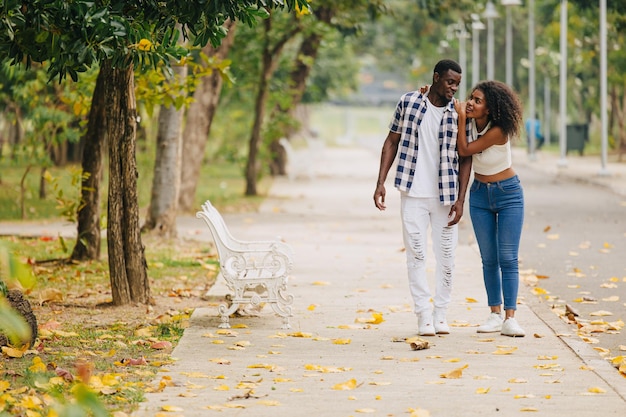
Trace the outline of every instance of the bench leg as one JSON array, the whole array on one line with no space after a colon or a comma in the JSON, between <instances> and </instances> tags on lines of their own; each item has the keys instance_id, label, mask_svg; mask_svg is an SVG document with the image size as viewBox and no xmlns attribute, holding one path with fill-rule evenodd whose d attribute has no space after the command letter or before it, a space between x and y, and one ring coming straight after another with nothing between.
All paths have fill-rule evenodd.
<instances>
[{"instance_id":1,"label":"bench leg","mask_svg":"<svg viewBox=\"0 0 626 417\"><path fill-rule=\"evenodd\" d=\"M283 319L282 329L290 329L291 326L288 319L292 316L292 310L291 305L293 302L294 298L292 294L286 293L286 284L281 279L280 283L273 285L268 288L270 299L272 300L270 304L275 313L282 317Z\"/></svg>"},{"instance_id":2,"label":"bench leg","mask_svg":"<svg viewBox=\"0 0 626 417\"><path fill-rule=\"evenodd\" d=\"M232 303L229 308L227 304L222 304L218 307L218 311L221 317L221 324L217 327L222 328L230 328L229 319L230 315L234 313L239 307L239 303Z\"/></svg>"}]
</instances>

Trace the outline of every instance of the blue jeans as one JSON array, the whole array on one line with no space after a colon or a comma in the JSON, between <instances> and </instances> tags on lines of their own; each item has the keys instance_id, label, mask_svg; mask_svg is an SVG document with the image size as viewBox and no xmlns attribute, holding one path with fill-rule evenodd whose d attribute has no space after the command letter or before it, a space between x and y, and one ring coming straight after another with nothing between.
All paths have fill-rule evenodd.
<instances>
[{"instance_id":1,"label":"blue jeans","mask_svg":"<svg viewBox=\"0 0 626 417\"><path fill-rule=\"evenodd\" d=\"M515 310L516 306L519 283L519 275L518 256L524 213L524 203L523 190L518 176L514 176L505 180L492 183L485 183L475 180L470 189L470 216L482 259L483 275L489 306L500 306L504 297L504 310Z\"/></svg>"}]
</instances>

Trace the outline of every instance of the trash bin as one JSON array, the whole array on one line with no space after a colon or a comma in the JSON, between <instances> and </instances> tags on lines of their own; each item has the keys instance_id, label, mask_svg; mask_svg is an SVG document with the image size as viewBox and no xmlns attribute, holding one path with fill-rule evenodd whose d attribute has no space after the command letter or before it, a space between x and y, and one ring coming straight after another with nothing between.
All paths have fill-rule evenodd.
<instances>
[{"instance_id":1,"label":"trash bin","mask_svg":"<svg viewBox=\"0 0 626 417\"><path fill-rule=\"evenodd\" d=\"M588 124L572 124L566 126L566 151L578 151L582 157L585 145L588 140Z\"/></svg>"}]
</instances>

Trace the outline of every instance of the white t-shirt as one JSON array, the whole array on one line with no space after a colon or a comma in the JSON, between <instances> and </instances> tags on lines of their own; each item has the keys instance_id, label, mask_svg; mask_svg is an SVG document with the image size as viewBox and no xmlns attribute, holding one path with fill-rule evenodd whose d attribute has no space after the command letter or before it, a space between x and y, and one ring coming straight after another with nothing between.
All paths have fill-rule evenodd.
<instances>
[{"instance_id":1,"label":"white t-shirt","mask_svg":"<svg viewBox=\"0 0 626 417\"><path fill-rule=\"evenodd\" d=\"M419 197L428 198L439 197L439 177L440 155L439 133L445 107L436 107L426 98L427 104L427 110L418 129L418 144L417 161L413 181L410 189L408 195L412 197Z\"/></svg>"}]
</instances>

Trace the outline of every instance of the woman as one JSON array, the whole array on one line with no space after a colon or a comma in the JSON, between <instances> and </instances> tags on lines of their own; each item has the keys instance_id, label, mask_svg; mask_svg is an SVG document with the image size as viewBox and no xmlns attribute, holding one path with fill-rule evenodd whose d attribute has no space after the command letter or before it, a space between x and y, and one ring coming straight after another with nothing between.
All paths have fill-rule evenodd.
<instances>
[{"instance_id":1,"label":"woman","mask_svg":"<svg viewBox=\"0 0 626 417\"><path fill-rule=\"evenodd\" d=\"M462 156L473 156L474 181L470 189L470 215L482 259L484 281L491 313L486 322L477 328L478 333L501 332L502 336L521 337L526 335L514 317L516 308L519 283L518 254L524 214L523 191L518 177L512 167L511 140L519 135L523 112L519 98L508 85L497 81L483 81L476 85L465 103L455 100L455 107L459 115L458 126L464 126L469 118L474 140L468 143L465 129L459 129L457 140L458 153ZM502 318L503 307L506 314Z\"/></svg>"}]
</instances>

